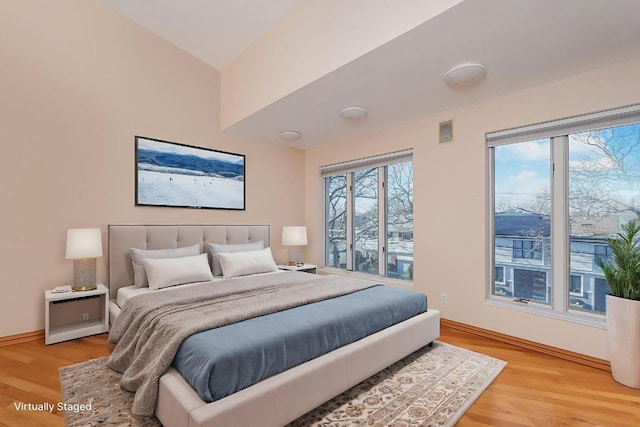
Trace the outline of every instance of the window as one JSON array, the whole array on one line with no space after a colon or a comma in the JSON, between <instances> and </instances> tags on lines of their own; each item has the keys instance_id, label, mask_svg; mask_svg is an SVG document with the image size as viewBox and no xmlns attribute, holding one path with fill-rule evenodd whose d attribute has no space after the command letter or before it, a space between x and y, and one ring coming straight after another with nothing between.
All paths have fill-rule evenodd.
<instances>
[{"instance_id":1,"label":"window","mask_svg":"<svg viewBox=\"0 0 640 427\"><path fill-rule=\"evenodd\" d=\"M594 246L594 260L597 259L601 259L602 261L606 261L610 259L612 256L612 250L608 245L596 244Z\"/></svg>"},{"instance_id":2,"label":"window","mask_svg":"<svg viewBox=\"0 0 640 427\"><path fill-rule=\"evenodd\" d=\"M493 250L494 267L501 267L507 271L506 275L513 278L513 282L504 287L494 285L491 294L529 300L534 299L543 303L548 303L548 274L550 262L550 229L551 217L549 197L551 191L549 177L551 171L550 162L550 139L542 139L495 147L493 152L495 181L494 194L495 210L493 216L494 243Z\"/></svg>"},{"instance_id":3,"label":"window","mask_svg":"<svg viewBox=\"0 0 640 427\"><path fill-rule=\"evenodd\" d=\"M583 285L582 276L580 275L572 275L574 274L570 275L570 280L569 289L570 295L577 296L583 296L584 292L583 291Z\"/></svg>"},{"instance_id":4,"label":"window","mask_svg":"<svg viewBox=\"0 0 640 427\"><path fill-rule=\"evenodd\" d=\"M541 242L532 240L513 240L513 258L529 259L542 260L542 247Z\"/></svg>"},{"instance_id":5,"label":"window","mask_svg":"<svg viewBox=\"0 0 640 427\"><path fill-rule=\"evenodd\" d=\"M325 266L407 280L413 280L413 165L411 152L400 152L373 158L369 158L321 168L325 186Z\"/></svg>"},{"instance_id":6,"label":"window","mask_svg":"<svg viewBox=\"0 0 640 427\"><path fill-rule=\"evenodd\" d=\"M326 194L325 230L326 234L326 265L339 268L346 268L347 223L346 216L346 174L340 174L334 176L328 177L325 182Z\"/></svg>"},{"instance_id":7,"label":"window","mask_svg":"<svg viewBox=\"0 0 640 427\"><path fill-rule=\"evenodd\" d=\"M386 242L385 247L387 248L386 273L387 277L394 277L409 280L413 280L413 161L407 161L388 165L386 169L386 215Z\"/></svg>"},{"instance_id":8,"label":"window","mask_svg":"<svg viewBox=\"0 0 640 427\"><path fill-rule=\"evenodd\" d=\"M378 226L379 222L378 207L378 168L372 168L373 169L360 170L353 172L353 209L354 213L353 226L353 245L355 249L352 253L354 257L353 265L355 270L365 273L378 274L379 264L378 250L379 240Z\"/></svg>"},{"instance_id":9,"label":"window","mask_svg":"<svg viewBox=\"0 0 640 427\"><path fill-rule=\"evenodd\" d=\"M611 251L606 238L616 233L621 223L640 218L640 105L487 134L490 168L491 238L489 244L493 276L488 282L491 297L537 305L561 314L604 314L608 285L595 259L611 259Z\"/></svg>"},{"instance_id":10,"label":"window","mask_svg":"<svg viewBox=\"0 0 640 427\"><path fill-rule=\"evenodd\" d=\"M496 294L506 296L511 296L513 295L511 287L510 288L509 283L505 282L505 268L497 265L494 269L494 283L495 287L494 289Z\"/></svg>"},{"instance_id":11,"label":"window","mask_svg":"<svg viewBox=\"0 0 640 427\"><path fill-rule=\"evenodd\" d=\"M595 278L594 283L594 300L593 311L600 313L605 313L605 309L606 295L609 294L609 286L604 278Z\"/></svg>"}]
</instances>

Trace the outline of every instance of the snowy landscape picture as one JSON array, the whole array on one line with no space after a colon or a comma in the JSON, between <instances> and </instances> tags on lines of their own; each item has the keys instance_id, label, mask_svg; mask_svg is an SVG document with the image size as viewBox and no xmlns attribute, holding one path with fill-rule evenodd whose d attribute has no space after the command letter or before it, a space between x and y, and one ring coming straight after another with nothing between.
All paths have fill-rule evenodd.
<instances>
[{"instance_id":1,"label":"snowy landscape picture","mask_svg":"<svg viewBox=\"0 0 640 427\"><path fill-rule=\"evenodd\" d=\"M136 205L245 210L245 155L236 154L136 136Z\"/></svg>"}]
</instances>

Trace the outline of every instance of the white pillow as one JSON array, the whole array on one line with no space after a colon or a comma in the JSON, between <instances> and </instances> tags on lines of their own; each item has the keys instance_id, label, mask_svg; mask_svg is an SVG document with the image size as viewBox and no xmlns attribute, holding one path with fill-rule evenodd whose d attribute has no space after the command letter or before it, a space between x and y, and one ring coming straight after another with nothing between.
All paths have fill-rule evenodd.
<instances>
[{"instance_id":1,"label":"white pillow","mask_svg":"<svg viewBox=\"0 0 640 427\"><path fill-rule=\"evenodd\" d=\"M214 276L220 276L223 274L221 269L220 262L218 258L218 253L230 253L260 250L264 248L264 240L251 243L239 244L222 244L210 243L208 244L211 255Z\"/></svg>"},{"instance_id":2,"label":"white pillow","mask_svg":"<svg viewBox=\"0 0 640 427\"><path fill-rule=\"evenodd\" d=\"M175 258L180 257L200 255L200 244L194 244L196 245L172 249L167 249L147 250L132 248L130 250L134 273L134 288L140 288L148 286L148 282L145 268L142 262L143 259Z\"/></svg>"},{"instance_id":3,"label":"white pillow","mask_svg":"<svg viewBox=\"0 0 640 427\"><path fill-rule=\"evenodd\" d=\"M279 271L276 265L272 255L271 249L268 247L261 250L240 252L224 253L219 253L218 255L224 278L248 275L252 274L268 272Z\"/></svg>"},{"instance_id":4,"label":"white pillow","mask_svg":"<svg viewBox=\"0 0 640 427\"><path fill-rule=\"evenodd\" d=\"M147 274L150 289L154 290L166 287L189 283L213 280L213 278L208 261L207 254L201 254L196 256L173 258L161 258L157 259L149 258L142 260Z\"/></svg>"}]
</instances>

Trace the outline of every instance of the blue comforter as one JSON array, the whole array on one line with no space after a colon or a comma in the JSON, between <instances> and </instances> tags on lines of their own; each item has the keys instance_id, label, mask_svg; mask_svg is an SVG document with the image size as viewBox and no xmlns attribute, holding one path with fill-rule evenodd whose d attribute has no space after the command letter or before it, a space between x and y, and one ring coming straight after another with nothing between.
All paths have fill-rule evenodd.
<instances>
[{"instance_id":1,"label":"blue comforter","mask_svg":"<svg viewBox=\"0 0 640 427\"><path fill-rule=\"evenodd\" d=\"M426 297L423 293L379 285L346 295L247 320L230 325L194 334L184 341L176 354L173 365L191 385L205 402L212 402L250 386L262 380L348 344L426 311L427 307Z\"/></svg>"}]
</instances>

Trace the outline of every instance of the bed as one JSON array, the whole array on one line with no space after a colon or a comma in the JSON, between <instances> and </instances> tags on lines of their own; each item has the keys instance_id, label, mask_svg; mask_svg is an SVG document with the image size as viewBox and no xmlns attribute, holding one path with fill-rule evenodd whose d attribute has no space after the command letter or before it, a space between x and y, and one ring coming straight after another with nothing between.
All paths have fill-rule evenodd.
<instances>
[{"instance_id":1,"label":"bed","mask_svg":"<svg viewBox=\"0 0 640 427\"><path fill-rule=\"evenodd\" d=\"M204 400L173 366L160 375L155 414L164 426L218 426L247 425L280 426L288 423L416 350L430 343L439 336L439 314L437 310L428 310L324 354L209 403ZM109 225L109 256L110 320L114 321L123 311L118 302L121 292L134 282L134 274L130 254L130 248L151 249L181 248L197 244L204 254L209 244L235 245L262 242L268 247L270 232L268 225ZM306 273L296 273L301 276L312 277Z\"/></svg>"}]
</instances>

